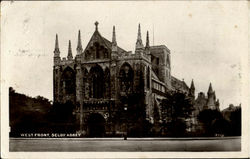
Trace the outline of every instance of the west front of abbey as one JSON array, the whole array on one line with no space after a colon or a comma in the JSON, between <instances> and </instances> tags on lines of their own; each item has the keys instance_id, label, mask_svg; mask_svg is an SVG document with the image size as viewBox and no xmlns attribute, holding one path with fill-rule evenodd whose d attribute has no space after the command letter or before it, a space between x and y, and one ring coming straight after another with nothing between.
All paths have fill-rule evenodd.
<instances>
[{"instance_id":1,"label":"west front of abbey","mask_svg":"<svg viewBox=\"0 0 250 159\"><path fill-rule=\"evenodd\" d=\"M193 102L195 109L193 118L190 125L195 125L197 120L195 120L197 113L204 109L219 109L219 101L217 100L211 84L211 82L206 96L204 93L199 93L197 99L195 99L195 89L194 82L189 86L182 80L178 79L171 74L171 52L167 46L163 45L150 46L149 39L149 34L147 31L145 47L142 41L140 24L139 23L137 36L134 52L124 50L118 44L116 37L115 25L113 28L111 42L101 35L98 29L98 21L95 24L95 30L85 49L83 49L80 30L78 33L78 39L76 51L76 55L74 57L71 46L71 41L69 41L68 52L67 58L61 58L60 53L58 35L56 35L54 54L53 79L54 103L65 103L74 106L73 113L75 116L78 127L77 131L86 136L104 136L108 134L121 134L126 131L128 124L132 125L141 119L153 124L161 123L165 118L161 103L162 99L166 98L165 94L170 91L180 91L186 94ZM190 130L195 129L191 126Z\"/></svg>"}]
</instances>

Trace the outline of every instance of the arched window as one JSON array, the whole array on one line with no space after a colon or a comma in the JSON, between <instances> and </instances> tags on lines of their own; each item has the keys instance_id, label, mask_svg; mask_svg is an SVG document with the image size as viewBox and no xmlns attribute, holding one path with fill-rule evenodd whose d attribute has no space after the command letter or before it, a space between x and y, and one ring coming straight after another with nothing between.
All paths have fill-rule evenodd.
<instances>
[{"instance_id":1,"label":"arched window","mask_svg":"<svg viewBox=\"0 0 250 159\"><path fill-rule=\"evenodd\" d=\"M120 70L119 76L120 78L120 90L123 92L131 92L133 88L133 71L131 66L127 63L123 64Z\"/></svg>"},{"instance_id":2,"label":"arched window","mask_svg":"<svg viewBox=\"0 0 250 159\"><path fill-rule=\"evenodd\" d=\"M99 65L95 65L97 66L92 67L90 71L91 80L90 80L91 96L93 98L103 98L104 93L103 89L104 91L103 79L104 81L104 74L102 69Z\"/></svg>"},{"instance_id":3,"label":"arched window","mask_svg":"<svg viewBox=\"0 0 250 159\"><path fill-rule=\"evenodd\" d=\"M65 92L67 94L75 94L75 74L74 70L69 67L67 67L63 72L62 78Z\"/></svg>"}]
</instances>

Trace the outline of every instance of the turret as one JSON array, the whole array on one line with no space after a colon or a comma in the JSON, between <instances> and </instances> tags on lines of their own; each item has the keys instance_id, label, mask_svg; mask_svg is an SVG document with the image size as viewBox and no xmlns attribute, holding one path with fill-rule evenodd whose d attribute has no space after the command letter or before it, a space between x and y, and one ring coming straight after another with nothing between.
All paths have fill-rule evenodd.
<instances>
[{"instance_id":1,"label":"turret","mask_svg":"<svg viewBox=\"0 0 250 159\"><path fill-rule=\"evenodd\" d=\"M138 53L142 51L144 47L142 42L141 35L141 28L139 23L138 30L137 39L136 43L135 52Z\"/></svg>"},{"instance_id":2,"label":"turret","mask_svg":"<svg viewBox=\"0 0 250 159\"><path fill-rule=\"evenodd\" d=\"M116 38L115 26L113 26L112 39L111 52L112 50L111 54L111 58L110 73L110 90L111 94L110 94L112 99L116 99L118 95L118 92L116 91L117 87L117 81L118 83L117 74L117 64L118 52L118 48Z\"/></svg>"},{"instance_id":3,"label":"turret","mask_svg":"<svg viewBox=\"0 0 250 159\"><path fill-rule=\"evenodd\" d=\"M60 52L59 48L58 35L56 34L55 44L54 55L54 65L56 65L60 63Z\"/></svg>"},{"instance_id":4,"label":"turret","mask_svg":"<svg viewBox=\"0 0 250 159\"><path fill-rule=\"evenodd\" d=\"M74 59L73 58L71 46L71 41L69 39L68 52L67 59L70 60Z\"/></svg>"},{"instance_id":5,"label":"turret","mask_svg":"<svg viewBox=\"0 0 250 159\"><path fill-rule=\"evenodd\" d=\"M53 98L54 102L58 102L59 100L59 95L60 81L59 83L60 77L60 71L59 73L60 67L59 67L61 60L60 55L59 44L58 39L58 35L56 34L55 44L54 55L54 60L53 75L53 91L54 93Z\"/></svg>"},{"instance_id":6,"label":"turret","mask_svg":"<svg viewBox=\"0 0 250 159\"><path fill-rule=\"evenodd\" d=\"M208 109L216 109L216 98L215 93L212 88L212 84L210 82L209 88L207 94L208 99L207 104Z\"/></svg>"},{"instance_id":7,"label":"turret","mask_svg":"<svg viewBox=\"0 0 250 159\"><path fill-rule=\"evenodd\" d=\"M81 54L83 50L82 47L81 38L81 34L79 29L78 34L78 41L76 51L77 49L77 55Z\"/></svg>"}]
</instances>

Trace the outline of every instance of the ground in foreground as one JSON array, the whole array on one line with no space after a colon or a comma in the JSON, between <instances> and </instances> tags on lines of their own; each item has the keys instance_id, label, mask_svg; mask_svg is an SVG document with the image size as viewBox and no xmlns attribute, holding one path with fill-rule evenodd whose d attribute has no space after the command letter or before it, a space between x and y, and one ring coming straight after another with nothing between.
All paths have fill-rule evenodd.
<instances>
[{"instance_id":1,"label":"ground in foreground","mask_svg":"<svg viewBox=\"0 0 250 159\"><path fill-rule=\"evenodd\" d=\"M128 140L123 140L123 138L43 138L37 139L31 138L10 138L9 147L10 151L28 152L26 151L37 152L52 152L50 151L59 152L65 152L63 151L72 152L100 151L105 152L105 151L122 152L129 152L160 151L200 151L198 152L207 151L241 151L241 137L222 137L220 138L128 138Z\"/></svg>"}]
</instances>

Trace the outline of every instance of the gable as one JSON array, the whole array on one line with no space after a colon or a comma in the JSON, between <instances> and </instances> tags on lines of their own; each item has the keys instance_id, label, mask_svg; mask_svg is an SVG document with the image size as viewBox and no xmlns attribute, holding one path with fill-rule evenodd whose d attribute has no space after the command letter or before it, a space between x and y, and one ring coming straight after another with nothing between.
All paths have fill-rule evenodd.
<instances>
[{"instance_id":1,"label":"gable","mask_svg":"<svg viewBox=\"0 0 250 159\"><path fill-rule=\"evenodd\" d=\"M84 51L84 55L88 61L88 59L103 58L110 58L111 50L112 46L112 42L111 42L105 38L101 36L101 34L96 30L93 34ZM126 52L125 50L119 47L118 48L118 53ZM100 51L98 54L97 50ZM99 56L100 53L100 58Z\"/></svg>"}]
</instances>

